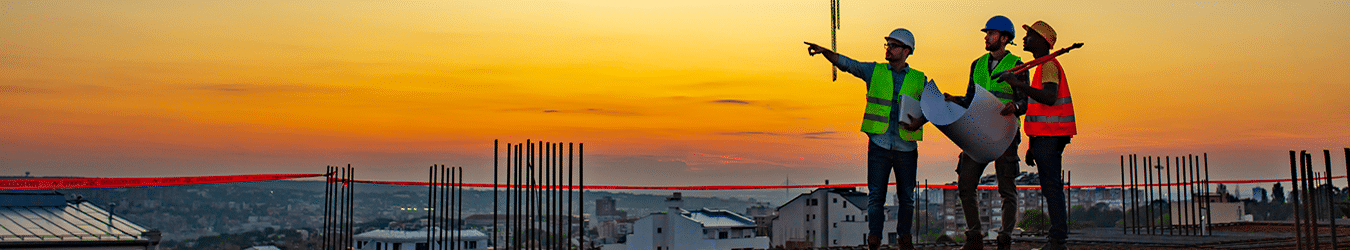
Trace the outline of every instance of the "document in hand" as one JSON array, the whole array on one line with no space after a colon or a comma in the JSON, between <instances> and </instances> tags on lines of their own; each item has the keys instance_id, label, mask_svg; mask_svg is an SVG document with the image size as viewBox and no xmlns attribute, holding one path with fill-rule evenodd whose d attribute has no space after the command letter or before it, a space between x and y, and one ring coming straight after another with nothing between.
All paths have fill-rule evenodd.
<instances>
[{"instance_id":1,"label":"document in hand","mask_svg":"<svg viewBox=\"0 0 1350 250\"><path fill-rule=\"evenodd\" d=\"M909 117L919 118L924 116L921 112L921 105L918 99L905 95L899 95L899 111L898 118L903 122L912 124L916 121L909 119ZM928 84L933 84L933 81L929 80Z\"/></svg>"},{"instance_id":2,"label":"document in hand","mask_svg":"<svg viewBox=\"0 0 1350 250\"><path fill-rule=\"evenodd\" d=\"M1006 116L999 114L1005 105L988 91L978 85L975 96L966 98L974 98L968 108L962 107L958 104L946 101L943 94L931 80L926 86L920 101L923 115L972 159L980 163L988 163L1002 155L1011 144L1019 128L1017 117L1012 115Z\"/></svg>"}]
</instances>

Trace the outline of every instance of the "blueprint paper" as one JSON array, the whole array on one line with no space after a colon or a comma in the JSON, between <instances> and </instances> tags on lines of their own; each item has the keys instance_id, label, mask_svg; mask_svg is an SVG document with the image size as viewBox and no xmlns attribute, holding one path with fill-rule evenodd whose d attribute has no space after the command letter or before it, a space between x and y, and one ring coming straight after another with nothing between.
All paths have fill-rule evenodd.
<instances>
[{"instance_id":1,"label":"blueprint paper","mask_svg":"<svg viewBox=\"0 0 1350 250\"><path fill-rule=\"evenodd\" d=\"M912 124L915 122L908 117L918 118L923 117L921 110L921 105L919 100L913 98L905 95L899 95L899 120L906 123ZM929 82L932 83L931 79Z\"/></svg>"},{"instance_id":2,"label":"blueprint paper","mask_svg":"<svg viewBox=\"0 0 1350 250\"><path fill-rule=\"evenodd\" d=\"M977 162L982 163L991 162L1001 156L1011 144L1016 135L1020 125L1014 115L1006 116L999 114L1005 105L989 92L980 86L976 85L975 96L966 98L974 98L968 108L963 108L958 104L946 101L943 94L931 80L926 86L920 102L923 115L956 145L963 150L966 155Z\"/></svg>"}]
</instances>

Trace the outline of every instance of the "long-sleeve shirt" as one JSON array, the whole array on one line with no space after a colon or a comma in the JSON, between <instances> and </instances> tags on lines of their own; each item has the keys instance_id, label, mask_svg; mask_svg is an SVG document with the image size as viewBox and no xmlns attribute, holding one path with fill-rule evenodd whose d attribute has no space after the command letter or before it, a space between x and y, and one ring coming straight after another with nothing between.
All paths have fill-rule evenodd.
<instances>
[{"instance_id":1,"label":"long-sleeve shirt","mask_svg":"<svg viewBox=\"0 0 1350 250\"><path fill-rule=\"evenodd\" d=\"M904 79L910 68L906 66L898 70L892 68L892 81L896 84L893 88L892 100L896 100L892 105L890 115L888 122L889 126L886 132L882 134L867 133L871 142L883 148L890 150L909 152L917 150L917 143L912 141L907 141L900 138L898 130L901 129L899 123L899 91L904 82ZM873 62L859 62L847 57L843 55L838 55L838 63L836 66L840 69L864 80L868 89L870 88L873 71L877 63ZM888 65L893 68L896 65Z\"/></svg>"}]
</instances>

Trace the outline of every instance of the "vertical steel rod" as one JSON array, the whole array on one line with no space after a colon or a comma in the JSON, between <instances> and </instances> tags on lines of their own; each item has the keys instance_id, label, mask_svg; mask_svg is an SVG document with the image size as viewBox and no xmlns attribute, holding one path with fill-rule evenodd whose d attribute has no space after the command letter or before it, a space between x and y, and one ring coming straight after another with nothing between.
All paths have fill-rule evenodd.
<instances>
[{"instance_id":1,"label":"vertical steel rod","mask_svg":"<svg viewBox=\"0 0 1350 250\"><path fill-rule=\"evenodd\" d=\"M1314 174L1312 174L1312 154L1308 154L1307 151L1303 151L1303 197L1300 199L1307 200L1303 205L1304 209L1308 209L1307 216L1304 217L1308 225L1308 235L1313 235L1309 239L1312 244L1312 249L1322 249L1322 241L1318 240L1323 237L1318 231L1318 205L1318 201L1315 194L1318 187L1311 182L1314 180Z\"/></svg>"},{"instance_id":2,"label":"vertical steel rod","mask_svg":"<svg viewBox=\"0 0 1350 250\"><path fill-rule=\"evenodd\" d=\"M568 180L568 212L567 235L568 242L567 247L568 250L572 249L571 239L573 238L573 232L572 227L574 215L573 206L574 206L573 187L573 160L574 146L572 143L568 143L568 167L567 165L568 172L567 176Z\"/></svg>"},{"instance_id":3,"label":"vertical steel rod","mask_svg":"<svg viewBox=\"0 0 1350 250\"><path fill-rule=\"evenodd\" d=\"M516 249L521 249L520 245L522 241L523 231L523 227L521 218L523 203L523 182L521 177L524 164L523 150L523 145L517 143L516 150L516 154L517 160L512 177L514 181L513 198L515 206L511 208L512 212L511 218L512 228L510 244Z\"/></svg>"},{"instance_id":4,"label":"vertical steel rod","mask_svg":"<svg viewBox=\"0 0 1350 250\"><path fill-rule=\"evenodd\" d=\"M1212 213L1212 201L1209 199L1205 199L1206 203L1205 208L1205 225L1203 225L1205 229L1204 231L1205 235L1212 235L1212 230L1210 230L1211 225L1213 220ZM1204 173L1204 184L1205 182L1206 193L1212 192L1210 188L1210 180L1208 163L1207 152L1202 154L1203 159Z\"/></svg>"},{"instance_id":5,"label":"vertical steel rod","mask_svg":"<svg viewBox=\"0 0 1350 250\"><path fill-rule=\"evenodd\" d=\"M499 197L498 188L498 156L498 140L494 140L493 177L493 205L492 212L493 216L492 233L491 237L488 242L488 246L495 248L500 248L497 238L499 229L498 220L500 207L499 206L498 195Z\"/></svg>"},{"instance_id":6,"label":"vertical steel rod","mask_svg":"<svg viewBox=\"0 0 1350 250\"><path fill-rule=\"evenodd\" d=\"M586 243L586 223L584 209L585 211L585 201L584 196L585 192L584 175L584 143L578 143L578 186L579 184L578 193L578 214L581 216L580 221L580 226L579 231L581 232L578 240L580 249L588 249Z\"/></svg>"},{"instance_id":7,"label":"vertical steel rod","mask_svg":"<svg viewBox=\"0 0 1350 250\"><path fill-rule=\"evenodd\" d=\"M1199 235L1201 232L1200 222L1201 223L1200 209L1201 209L1199 201L1201 189L1199 185L1198 168L1193 155L1189 154L1186 157L1188 167L1190 183L1190 192L1189 196L1191 209L1190 213L1192 229L1191 230L1192 235Z\"/></svg>"},{"instance_id":8,"label":"vertical steel rod","mask_svg":"<svg viewBox=\"0 0 1350 250\"><path fill-rule=\"evenodd\" d=\"M1168 156L1164 156L1162 159L1166 169L1163 171L1166 175L1166 194L1168 216L1166 226L1169 235L1174 235L1177 233L1175 225L1176 225L1176 212L1173 208L1176 206L1175 199L1175 194L1173 191L1173 185L1174 184L1172 177L1172 164L1174 157Z\"/></svg>"},{"instance_id":9,"label":"vertical steel rod","mask_svg":"<svg viewBox=\"0 0 1350 250\"><path fill-rule=\"evenodd\" d=\"M1135 210L1132 214L1133 219L1131 220L1134 222L1132 226L1134 229L1134 234L1139 234L1139 229L1140 225L1139 214L1142 208L1138 206L1138 201L1139 189L1138 191L1137 155L1130 155L1130 165L1131 195L1131 201L1132 199L1131 207Z\"/></svg>"},{"instance_id":10,"label":"vertical steel rod","mask_svg":"<svg viewBox=\"0 0 1350 250\"><path fill-rule=\"evenodd\" d=\"M1124 193L1126 185L1125 180L1125 156L1121 154L1120 161L1121 163L1120 167L1121 172L1121 185L1120 192L1121 204L1122 212L1126 211L1127 206L1125 204ZM1122 223L1122 234L1126 234L1128 226L1123 225L1126 223ZM1122 214L1122 221L1125 220L1123 212Z\"/></svg>"},{"instance_id":11,"label":"vertical steel rod","mask_svg":"<svg viewBox=\"0 0 1350 250\"><path fill-rule=\"evenodd\" d=\"M1301 209L1297 204L1296 199L1286 199L1286 204L1290 204L1294 211L1294 219L1296 235L1296 249L1304 249L1303 228L1301 216ZM1301 160L1301 156L1296 156L1296 151L1291 150L1289 153L1290 158L1291 184L1290 186L1293 194L1298 194L1298 172L1297 168Z\"/></svg>"},{"instance_id":12,"label":"vertical steel rod","mask_svg":"<svg viewBox=\"0 0 1350 250\"><path fill-rule=\"evenodd\" d=\"M1156 195L1155 200L1160 201L1164 201L1163 197L1164 193L1163 193L1166 183L1162 181L1163 169L1160 163L1158 163L1164 159L1163 157L1154 157L1150 168L1153 168L1155 183L1159 184L1154 186ZM1158 234L1162 234L1167 227L1164 223L1164 218L1162 215L1167 212L1166 207L1157 207L1158 221L1156 224L1158 229Z\"/></svg>"},{"instance_id":13,"label":"vertical steel rod","mask_svg":"<svg viewBox=\"0 0 1350 250\"><path fill-rule=\"evenodd\" d=\"M504 175L506 184L503 192L502 192L504 204L504 212L507 216L505 221L500 225L494 225L494 229L499 226L504 228L503 236L502 240L493 245L493 249L510 249L511 223L511 190L512 182L510 177L511 175L511 154L512 156L511 145L509 142L506 146L506 159Z\"/></svg>"},{"instance_id":14,"label":"vertical steel rod","mask_svg":"<svg viewBox=\"0 0 1350 250\"><path fill-rule=\"evenodd\" d=\"M1151 235L1154 234L1154 226L1155 228L1154 220L1153 195L1153 187L1152 185L1154 181L1151 172L1151 168L1153 157L1147 155L1144 159L1142 169L1145 185L1144 184L1145 194L1146 221L1147 228L1146 232Z\"/></svg>"}]
</instances>

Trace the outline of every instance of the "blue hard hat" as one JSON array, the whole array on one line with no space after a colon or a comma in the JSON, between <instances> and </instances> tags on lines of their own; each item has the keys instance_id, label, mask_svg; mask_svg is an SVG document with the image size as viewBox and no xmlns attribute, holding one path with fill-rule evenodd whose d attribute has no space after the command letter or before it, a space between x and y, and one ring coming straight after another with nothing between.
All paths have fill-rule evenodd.
<instances>
[{"instance_id":1,"label":"blue hard hat","mask_svg":"<svg viewBox=\"0 0 1350 250\"><path fill-rule=\"evenodd\" d=\"M991 18L987 21L985 27L980 31L996 30L1009 33L1013 36L1009 38L1015 38L1016 32L1015 32L1013 23L1011 22L1009 18L999 15Z\"/></svg>"}]
</instances>

